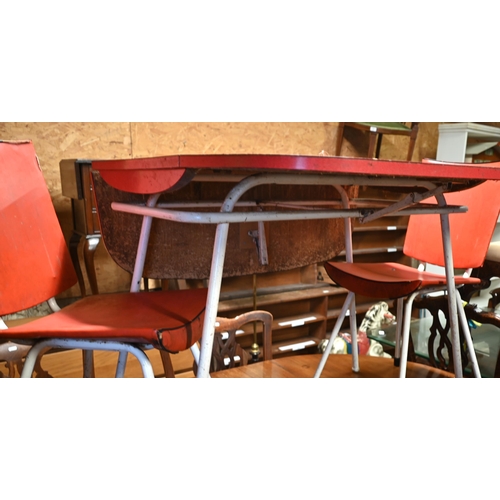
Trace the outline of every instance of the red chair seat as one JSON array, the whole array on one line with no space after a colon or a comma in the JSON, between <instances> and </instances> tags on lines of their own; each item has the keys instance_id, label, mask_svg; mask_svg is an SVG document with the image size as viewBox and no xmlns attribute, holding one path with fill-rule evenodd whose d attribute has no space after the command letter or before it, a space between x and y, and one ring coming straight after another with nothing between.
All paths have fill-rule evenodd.
<instances>
[{"instance_id":1,"label":"red chair seat","mask_svg":"<svg viewBox=\"0 0 500 500\"><path fill-rule=\"evenodd\" d=\"M207 289L201 289L149 292L104 294L89 296L74 303L57 312L25 324L8 329L8 338L18 340L38 340L48 338L65 338L95 340L113 340L141 344L150 344L155 347L165 349L173 353L188 349L201 338L207 294Z\"/></svg>"},{"instance_id":2,"label":"red chair seat","mask_svg":"<svg viewBox=\"0 0 500 500\"><path fill-rule=\"evenodd\" d=\"M400 264L387 262L381 263L365 263L327 262L324 266L327 273L332 280L356 294L382 299L393 299L406 296L423 287L446 285L446 276L423 271ZM457 285L468 284L479 284L481 279L458 276L455 279Z\"/></svg>"}]
</instances>

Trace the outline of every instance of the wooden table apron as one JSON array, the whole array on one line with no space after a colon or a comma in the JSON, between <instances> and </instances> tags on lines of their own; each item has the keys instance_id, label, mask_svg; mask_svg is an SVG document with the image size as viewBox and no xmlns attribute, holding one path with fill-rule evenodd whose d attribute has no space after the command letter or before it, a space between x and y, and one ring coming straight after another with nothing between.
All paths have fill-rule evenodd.
<instances>
[{"instance_id":1,"label":"wooden table apron","mask_svg":"<svg viewBox=\"0 0 500 500\"><path fill-rule=\"evenodd\" d=\"M313 220L343 218L345 226L346 260L352 261L351 218L356 217L366 221L397 212L403 215L422 213L440 213L441 219L449 304L455 376L463 376L458 344L458 321L455 294L455 288L448 213L464 211L467 207L447 207L442 194L450 190L465 189L483 180L500 180L500 163L476 164L458 164L431 162L423 163L340 157L250 154L246 155L177 155L162 157L119 160L93 160L92 169L99 172L105 182L117 189L131 193L150 195L146 206L112 203L113 210L144 215L132 286L138 287L142 274L152 218L158 218L180 222L217 225L213 250L207 301L197 377L208 377L215 322L218 306L229 224L253 221ZM301 186L312 185L331 185L339 192L342 203L341 208L274 211L233 212L238 201L249 189L266 184L277 184ZM182 188L195 179L213 181L229 177L237 183L228 193L218 212L207 212L156 206L160 194ZM388 208L351 209L344 186L362 186L398 187L409 192L408 196ZM417 203L432 197L438 199L438 205L416 207ZM353 356L353 369L359 369L357 356ZM351 312L356 310L353 302Z\"/></svg>"}]
</instances>

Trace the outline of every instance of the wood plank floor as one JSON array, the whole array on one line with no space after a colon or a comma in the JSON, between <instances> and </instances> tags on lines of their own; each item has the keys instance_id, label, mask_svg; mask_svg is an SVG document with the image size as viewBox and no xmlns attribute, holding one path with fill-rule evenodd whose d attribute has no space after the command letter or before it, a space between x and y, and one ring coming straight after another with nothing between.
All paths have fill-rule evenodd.
<instances>
[{"instance_id":1,"label":"wood plank floor","mask_svg":"<svg viewBox=\"0 0 500 500\"><path fill-rule=\"evenodd\" d=\"M275 359L219 372L211 374L213 378L309 378L313 377L321 359L321 354L308 354ZM394 366L393 359L365 356L360 356L360 372L355 374L352 370L352 357L348 355L338 355L329 357L322 374L322 378L399 378L399 369ZM453 378L453 374L417 363L408 363L406 378Z\"/></svg>"},{"instance_id":2,"label":"wood plank floor","mask_svg":"<svg viewBox=\"0 0 500 500\"><path fill-rule=\"evenodd\" d=\"M81 378L83 375L82 350L72 350L49 353L42 357L41 365L43 369L47 371L51 377L58 378ZM114 352L96 351L94 354L95 374L97 378L114 378L118 359L118 353ZM192 370L192 356L189 350L185 352L170 356L176 372L176 377L194 377L194 373ZM141 368L135 356L129 355L125 371L125 378L139 378L143 377ZM164 372L159 351L155 349L145 352L152 363L155 377L164 377ZM0 374L4 376L8 376L8 371L4 364L0 362ZM16 371L16 376L20 375Z\"/></svg>"},{"instance_id":3,"label":"wood plank floor","mask_svg":"<svg viewBox=\"0 0 500 500\"><path fill-rule=\"evenodd\" d=\"M309 378L313 377L321 358L321 354L308 354L280 358L211 374L213 378ZM360 372L355 374L352 370L352 357L348 355L330 356L325 367L321 378L399 378L399 368L394 367L393 359L364 356L360 357ZM41 364L43 369L47 371L52 378L81 378L83 374L82 350L71 350L50 353L43 356ZM114 378L119 353L99 351L94 352L95 374L97 378ZM417 363L408 363L407 378L451 378L453 374L439 370ZM191 378L195 376L192 370L192 357L189 351L170 356L176 373L176 377ZM138 362L134 356L129 354L125 372L125 378L142 378L142 371ZM164 371L159 352L155 349L146 352L152 364L155 377L164 377ZM8 373L6 368L0 364L0 374L7 377Z\"/></svg>"}]
</instances>

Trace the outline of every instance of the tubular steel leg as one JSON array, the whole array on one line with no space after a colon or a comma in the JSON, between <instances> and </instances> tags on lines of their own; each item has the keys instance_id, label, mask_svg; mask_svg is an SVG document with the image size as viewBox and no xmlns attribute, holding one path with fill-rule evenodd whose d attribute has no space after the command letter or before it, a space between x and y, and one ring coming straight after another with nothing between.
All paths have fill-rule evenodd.
<instances>
[{"instance_id":1,"label":"tubular steel leg","mask_svg":"<svg viewBox=\"0 0 500 500\"><path fill-rule=\"evenodd\" d=\"M402 332L402 346L401 351L400 374L400 378L405 378L408 358L409 343L411 332L411 316L414 299L423 293L432 293L445 290L443 286L437 286L435 287L430 287L420 290L415 291L407 298L405 303L402 321L403 321Z\"/></svg>"},{"instance_id":2,"label":"tubular steel leg","mask_svg":"<svg viewBox=\"0 0 500 500\"><path fill-rule=\"evenodd\" d=\"M456 295L457 307L459 315L460 322L461 322L468 350L473 372L475 378L481 378L481 375L476 355L468 322L464 309L459 291L456 289Z\"/></svg>"},{"instance_id":3,"label":"tubular steel leg","mask_svg":"<svg viewBox=\"0 0 500 500\"><path fill-rule=\"evenodd\" d=\"M36 361L41 354L50 348L75 349L92 350L115 351L121 352L124 351L131 353L137 358L140 364L145 378L154 378L154 372L150 361L146 354L138 347L125 343L113 341L87 340L83 339L47 339L39 342L34 345L26 357L23 369L21 374L21 378L31 378Z\"/></svg>"},{"instance_id":4,"label":"tubular steel leg","mask_svg":"<svg viewBox=\"0 0 500 500\"><path fill-rule=\"evenodd\" d=\"M115 377L116 378L123 378L124 376L127 361L128 355L127 351L122 351L119 353L119 357L116 370Z\"/></svg>"},{"instance_id":5,"label":"tubular steel leg","mask_svg":"<svg viewBox=\"0 0 500 500\"><path fill-rule=\"evenodd\" d=\"M144 266L151 229L152 221L152 216L143 216L143 221L138 245L138 249L130 289L131 292L136 292L140 291L140 284L143 277ZM150 196L146 204L147 207L155 207L161 194L156 194Z\"/></svg>"},{"instance_id":6,"label":"tubular steel leg","mask_svg":"<svg viewBox=\"0 0 500 500\"><path fill-rule=\"evenodd\" d=\"M83 363L83 374L84 378L95 378L94 358L93 351L88 350L84 350L82 351Z\"/></svg>"},{"instance_id":7,"label":"tubular steel leg","mask_svg":"<svg viewBox=\"0 0 500 500\"><path fill-rule=\"evenodd\" d=\"M224 262L229 224L218 224L216 232L207 297L203 330L200 345L200 352L197 375L197 378L208 378L215 331L215 325L218 309Z\"/></svg>"},{"instance_id":8,"label":"tubular steel leg","mask_svg":"<svg viewBox=\"0 0 500 500\"><path fill-rule=\"evenodd\" d=\"M351 299L350 307L349 311L350 315L350 322L352 354L352 368L353 372L358 373L359 371L359 355L357 337L357 329L356 312L355 295L353 295ZM349 217L344 220L345 241L346 261L352 263L353 259L352 230L352 221ZM341 197L343 208L350 209L350 201L345 189L339 186L334 186L339 193Z\"/></svg>"},{"instance_id":9,"label":"tubular steel leg","mask_svg":"<svg viewBox=\"0 0 500 500\"><path fill-rule=\"evenodd\" d=\"M199 365L200 357L200 349L198 344L196 343L191 346L190 350L197 365Z\"/></svg>"},{"instance_id":10,"label":"tubular steel leg","mask_svg":"<svg viewBox=\"0 0 500 500\"><path fill-rule=\"evenodd\" d=\"M394 363L395 368L400 366L401 348L401 343L403 324L404 298L397 298L396 327L395 352Z\"/></svg>"},{"instance_id":11,"label":"tubular steel leg","mask_svg":"<svg viewBox=\"0 0 500 500\"><path fill-rule=\"evenodd\" d=\"M357 338L357 329L356 312L355 297L353 297L351 302L350 311L350 324L351 334L352 356L352 368L353 372L358 373L360 369L359 366L359 354Z\"/></svg>"},{"instance_id":12,"label":"tubular steel leg","mask_svg":"<svg viewBox=\"0 0 500 500\"><path fill-rule=\"evenodd\" d=\"M448 296L449 315L451 339L452 345L455 375L458 379L463 377L461 357L457 306L456 295L456 290L454 274L453 261L450 232L449 218L448 214L440 214L443 241L444 259L445 263L446 281ZM447 205L443 195L436 196L440 205Z\"/></svg>"},{"instance_id":13,"label":"tubular steel leg","mask_svg":"<svg viewBox=\"0 0 500 500\"><path fill-rule=\"evenodd\" d=\"M400 378L405 378L406 376L407 363L408 357L409 341L411 333L411 329L410 327L412 307L414 300L419 293L420 292L413 292L407 299L405 304L403 316L402 339L402 348L400 366Z\"/></svg>"},{"instance_id":14,"label":"tubular steel leg","mask_svg":"<svg viewBox=\"0 0 500 500\"><path fill-rule=\"evenodd\" d=\"M346 314L354 300L354 293L349 291L345 300L339 316L338 317L328 343L315 373L314 378L319 378L327 361L330 354L333 343L339 332Z\"/></svg>"}]
</instances>

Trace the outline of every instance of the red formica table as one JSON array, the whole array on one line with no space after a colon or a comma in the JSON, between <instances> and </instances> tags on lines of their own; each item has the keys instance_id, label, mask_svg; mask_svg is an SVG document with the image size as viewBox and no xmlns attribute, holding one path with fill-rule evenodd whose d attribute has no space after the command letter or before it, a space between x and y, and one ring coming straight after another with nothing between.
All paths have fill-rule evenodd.
<instances>
[{"instance_id":1,"label":"red formica table","mask_svg":"<svg viewBox=\"0 0 500 500\"><path fill-rule=\"evenodd\" d=\"M484 180L500 180L500 163L474 164L443 163L434 161L412 162L342 157L253 154L237 155L210 154L206 155L176 155L152 158L97 160L92 161L92 169L99 172L104 181L114 188L125 192L149 195L146 205L114 203L112 209L144 216L133 281L138 286L142 273L152 217L190 224L213 224L217 227L213 249L204 327L201 341L197 377L208 377L211 352L224 263L229 225L233 223L311 220L344 219L346 259L352 262L351 228L350 221L355 216L362 222L393 214L441 213L441 217L449 301L451 330L455 375L460 378L462 370L458 340L458 326L448 214L465 211L466 207L447 206L442 194L452 190L466 189ZM248 200L253 188L265 185L294 186L293 193L308 186L332 186L337 195L330 205L295 203L292 193L289 199L276 202L273 210L262 210L258 200ZM157 205L160 194L179 189L194 181L218 182L227 187L227 193L217 206L200 211L195 204ZM368 186L397 188L408 194L391 206L350 207L349 186ZM437 198L439 204L425 205L425 199ZM237 209L243 196L245 200L245 212ZM360 369L356 354L353 358L353 370ZM266 254L263 246L261 256Z\"/></svg>"}]
</instances>

